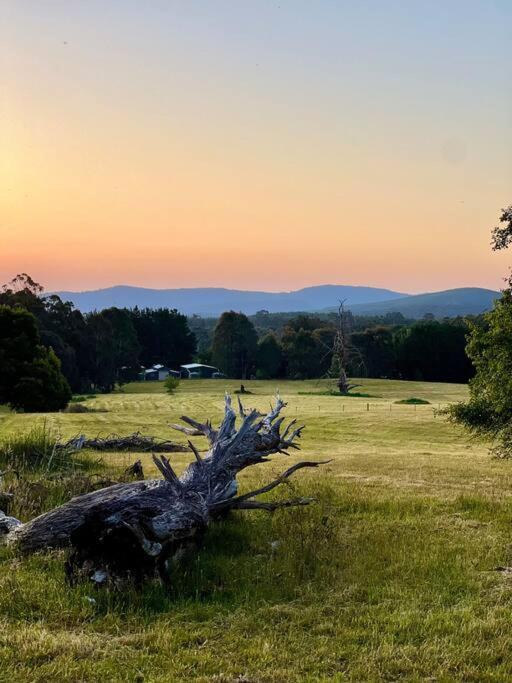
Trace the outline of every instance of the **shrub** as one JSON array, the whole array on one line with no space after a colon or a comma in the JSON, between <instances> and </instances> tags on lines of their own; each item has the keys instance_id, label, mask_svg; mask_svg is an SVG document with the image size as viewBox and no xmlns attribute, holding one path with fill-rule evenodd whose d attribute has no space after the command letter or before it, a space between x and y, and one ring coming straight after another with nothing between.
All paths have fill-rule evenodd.
<instances>
[{"instance_id":1,"label":"shrub","mask_svg":"<svg viewBox=\"0 0 512 683\"><path fill-rule=\"evenodd\" d=\"M80 403L71 403L61 412L68 413L96 413L100 412L104 413L109 411L105 408L101 408L89 407Z\"/></svg>"},{"instance_id":2,"label":"shrub","mask_svg":"<svg viewBox=\"0 0 512 683\"><path fill-rule=\"evenodd\" d=\"M428 405L431 403L427 400L423 399L414 397L409 397L411 398L403 399L395 401L395 404L412 405Z\"/></svg>"},{"instance_id":3,"label":"shrub","mask_svg":"<svg viewBox=\"0 0 512 683\"><path fill-rule=\"evenodd\" d=\"M180 382L179 378L169 375L166 379L164 383L167 393L171 395L175 393L179 386Z\"/></svg>"}]
</instances>

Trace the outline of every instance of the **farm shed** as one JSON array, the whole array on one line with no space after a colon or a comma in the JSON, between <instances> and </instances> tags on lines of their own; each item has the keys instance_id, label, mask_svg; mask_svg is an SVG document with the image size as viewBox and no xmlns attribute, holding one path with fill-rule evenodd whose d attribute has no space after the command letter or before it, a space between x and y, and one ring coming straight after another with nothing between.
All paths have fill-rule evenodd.
<instances>
[{"instance_id":1,"label":"farm shed","mask_svg":"<svg viewBox=\"0 0 512 683\"><path fill-rule=\"evenodd\" d=\"M218 368L203 364L193 363L180 366L181 374L182 378L190 379L195 378L219 378L224 376L219 370Z\"/></svg>"},{"instance_id":2,"label":"farm shed","mask_svg":"<svg viewBox=\"0 0 512 683\"><path fill-rule=\"evenodd\" d=\"M169 375L174 376L179 378L181 375L180 371L173 370L165 366L160 364L156 364L150 368L145 369L143 373L143 379L146 381L161 381L165 380Z\"/></svg>"}]
</instances>

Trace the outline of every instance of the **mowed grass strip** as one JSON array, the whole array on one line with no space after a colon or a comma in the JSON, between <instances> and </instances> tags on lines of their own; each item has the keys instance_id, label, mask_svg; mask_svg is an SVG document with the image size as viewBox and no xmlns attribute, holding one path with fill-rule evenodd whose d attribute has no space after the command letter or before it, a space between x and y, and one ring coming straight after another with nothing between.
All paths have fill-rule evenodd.
<instances>
[{"instance_id":1,"label":"mowed grass strip","mask_svg":"<svg viewBox=\"0 0 512 683\"><path fill-rule=\"evenodd\" d=\"M433 408L466 397L466 386L363 379L361 392L383 397L375 400L310 394L328 389L323 382L245 382L252 395L243 398L245 405L266 409L277 387L289 402L288 414L306 424L301 453L274 457L273 462L243 472L242 487L263 483L299 458L334 460L315 472L301 472L277 495L314 495L318 502L307 508L284 510L269 516L262 513L238 513L209 531L203 551L178 570L170 592L151 582L140 592L93 591L90 586L67 587L60 553L21 559L0 550L0 681L237 681L426 680L511 681L512 573L495 571L495 567L512 565L511 462L491 460L484 443L476 442L435 414ZM236 381L183 381L174 397L164 394L161 384L128 385L122 393L93 398L89 405L106 408L109 413L53 414L49 418L62 435L141 432L169 438L169 424L184 414L218 421L222 415L224 391L238 388ZM1 412L0 435L27 429L41 417ZM104 471L120 471L140 455L104 454ZM431 405L391 405L412 396L430 401ZM185 453L171 456L180 471L190 459ZM148 474L154 473L149 454L142 457Z\"/></svg>"}]
</instances>

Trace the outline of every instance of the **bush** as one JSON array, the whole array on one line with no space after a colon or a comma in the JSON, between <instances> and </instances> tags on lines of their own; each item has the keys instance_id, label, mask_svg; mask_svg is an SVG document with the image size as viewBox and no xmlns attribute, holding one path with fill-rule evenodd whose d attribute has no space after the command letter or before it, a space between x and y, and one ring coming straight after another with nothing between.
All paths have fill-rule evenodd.
<instances>
[{"instance_id":1,"label":"bush","mask_svg":"<svg viewBox=\"0 0 512 683\"><path fill-rule=\"evenodd\" d=\"M58 433L44 421L36 425L28 432L5 437L0 442L0 467L12 468L18 470L55 470L67 468L72 464L71 457L72 450L59 445Z\"/></svg>"},{"instance_id":2,"label":"bush","mask_svg":"<svg viewBox=\"0 0 512 683\"><path fill-rule=\"evenodd\" d=\"M395 401L395 404L412 405L428 405L431 403L427 400L423 399L414 397L409 398Z\"/></svg>"},{"instance_id":3,"label":"bush","mask_svg":"<svg viewBox=\"0 0 512 683\"><path fill-rule=\"evenodd\" d=\"M169 375L166 379L164 383L165 388L168 394L173 395L178 388L180 383L180 382L179 378Z\"/></svg>"},{"instance_id":4,"label":"bush","mask_svg":"<svg viewBox=\"0 0 512 683\"><path fill-rule=\"evenodd\" d=\"M89 407L80 403L71 403L61 412L68 413L100 413L98 412L104 413L109 411L105 408L101 408Z\"/></svg>"}]
</instances>

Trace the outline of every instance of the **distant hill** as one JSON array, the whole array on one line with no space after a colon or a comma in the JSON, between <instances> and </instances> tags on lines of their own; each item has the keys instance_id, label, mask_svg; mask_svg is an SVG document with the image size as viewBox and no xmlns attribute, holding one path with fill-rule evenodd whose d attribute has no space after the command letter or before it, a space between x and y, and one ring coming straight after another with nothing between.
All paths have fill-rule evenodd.
<instances>
[{"instance_id":1,"label":"distant hill","mask_svg":"<svg viewBox=\"0 0 512 683\"><path fill-rule=\"evenodd\" d=\"M83 312L102 309L114 306L123 307L157 308L162 307L175 308L188 315L197 314L203 316L215 317L227 310L241 311L247 314L253 314L262 309L272 312L307 311L316 311L337 305L339 299L346 300L347 304L353 305L392 301L397 298L402 299L408 295L390 290L363 286L325 285L311 287L289 292L271 292L235 290L220 288L153 289L121 285L98 290L79 292L62 291L57 293L62 299L73 302L75 306Z\"/></svg>"},{"instance_id":2,"label":"distant hill","mask_svg":"<svg viewBox=\"0 0 512 683\"><path fill-rule=\"evenodd\" d=\"M499 292L480 288L462 288L415 295L408 295L385 289L360 286L332 285L320 285L289 292L270 292L235 290L220 288L156 289L127 286L118 286L85 292L57 292L62 299L70 301L83 312L102 309L114 306L123 307L157 308L162 307L175 308L187 315L195 314L206 317L216 317L226 310L242 311L250 316L260 310L266 310L272 313L329 311L337 308L339 300L345 300L347 308L357 315L382 315L389 312L399 312L409 318L421 318L428 312L437 317L477 314L490 309L494 300L500 296Z\"/></svg>"},{"instance_id":3,"label":"distant hill","mask_svg":"<svg viewBox=\"0 0 512 683\"><path fill-rule=\"evenodd\" d=\"M408 318L421 318L426 314L431 313L437 318L479 314L492 308L494 300L500 297L500 292L479 288L459 288L442 291L408 296L385 301L357 304L352 305L347 301L347 307L356 315L382 315L392 312L399 312Z\"/></svg>"}]
</instances>

